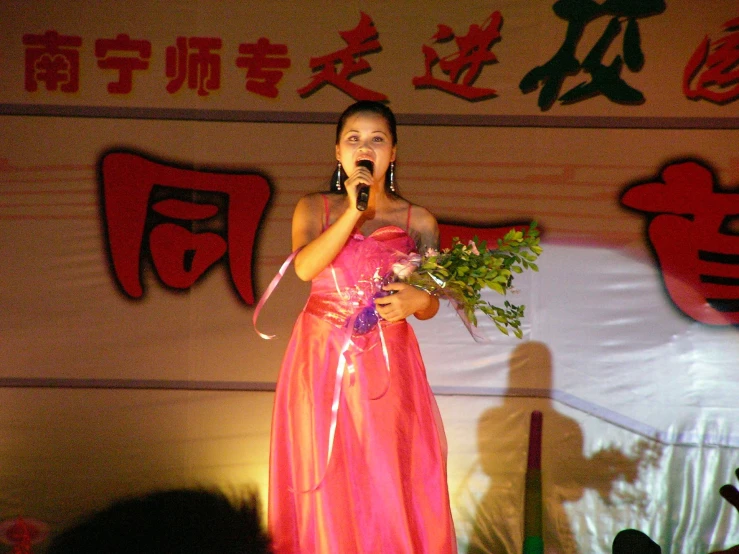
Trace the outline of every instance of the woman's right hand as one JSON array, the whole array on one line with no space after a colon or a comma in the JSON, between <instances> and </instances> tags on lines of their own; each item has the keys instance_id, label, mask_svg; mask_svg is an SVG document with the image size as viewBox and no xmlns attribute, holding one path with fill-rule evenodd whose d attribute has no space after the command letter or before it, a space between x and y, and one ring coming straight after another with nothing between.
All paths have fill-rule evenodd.
<instances>
[{"instance_id":1,"label":"woman's right hand","mask_svg":"<svg viewBox=\"0 0 739 554\"><path fill-rule=\"evenodd\" d=\"M373 176L369 169L363 166L357 166L350 176L348 176L345 182L345 186L349 203L348 209L357 209L357 204L358 190L360 186L370 186L373 182Z\"/></svg>"}]
</instances>

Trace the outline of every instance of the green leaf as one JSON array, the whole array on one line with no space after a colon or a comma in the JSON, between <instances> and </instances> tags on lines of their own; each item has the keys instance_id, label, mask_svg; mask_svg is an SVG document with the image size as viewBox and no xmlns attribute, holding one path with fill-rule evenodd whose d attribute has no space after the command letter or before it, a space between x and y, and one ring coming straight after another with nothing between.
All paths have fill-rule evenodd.
<instances>
[{"instance_id":1,"label":"green leaf","mask_svg":"<svg viewBox=\"0 0 739 554\"><path fill-rule=\"evenodd\" d=\"M498 283L494 282L490 284L490 288L495 291L504 296L505 292L505 291L503 287Z\"/></svg>"}]
</instances>

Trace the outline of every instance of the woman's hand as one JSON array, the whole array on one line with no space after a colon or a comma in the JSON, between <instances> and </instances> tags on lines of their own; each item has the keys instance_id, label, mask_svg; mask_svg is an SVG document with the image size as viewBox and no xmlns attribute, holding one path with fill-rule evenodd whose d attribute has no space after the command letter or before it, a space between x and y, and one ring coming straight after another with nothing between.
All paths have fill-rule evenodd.
<instances>
[{"instance_id":1,"label":"woman's hand","mask_svg":"<svg viewBox=\"0 0 739 554\"><path fill-rule=\"evenodd\" d=\"M437 298L413 286L403 283L390 283L382 288L392 293L387 296L375 299L376 310L382 318L390 322L396 322L405 319L411 315L415 315L419 319L428 319L434 316L438 310L439 304Z\"/></svg>"},{"instance_id":2,"label":"woman's hand","mask_svg":"<svg viewBox=\"0 0 739 554\"><path fill-rule=\"evenodd\" d=\"M349 209L356 209L358 192L359 187L365 185L370 187L373 182L373 175L367 167L361 166L357 166L355 170L346 180L344 184L347 192L347 196L349 200Z\"/></svg>"}]
</instances>

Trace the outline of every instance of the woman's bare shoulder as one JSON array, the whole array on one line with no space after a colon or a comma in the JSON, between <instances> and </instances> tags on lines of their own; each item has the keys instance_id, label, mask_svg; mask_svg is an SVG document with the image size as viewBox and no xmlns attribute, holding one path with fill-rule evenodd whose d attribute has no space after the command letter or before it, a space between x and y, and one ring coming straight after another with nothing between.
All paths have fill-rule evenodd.
<instances>
[{"instance_id":1,"label":"woman's bare shoulder","mask_svg":"<svg viewBox=\"0 0 739 554\"><path fill-rule=\"evenodd\" d=\"M437 221L434 215L427 209L419 205L411 204L411 226L421 232L435 231L438 227Z\"/></svg>"},{"instance_id":2,"label":"woman's bare shoulder","mask_svg":"<svg viewBox=\"0 0 739 554\"><path fill-rule=\"evenodd\" d=\"M324 199L324 193L318 192L314 192L303 195L298 201L297 207L308 208L314 208L318 206L322 206L325 200Z\"/></svg>"},{"instance_id":3,"label":"woman's bare shoulder","mask_svg":"<svg viewBox=\"0 0 739 554\"><path fill-rule=\"evenodd\" d=\"M293 230L301 230L311 236L320 231L325 215L325 209L323 197L322 193L310 193L301 197L296 204L293 215Z\"/></svg>"},{"instance_id":4,"label":"woman's bare shoulder","mask_svg":"<svg viewBox=\"0 0 739 554\"><path fill-rule=\"evenodd\" d=\"M411 204L411 226L410 233L416 243L417 248L419 252L424 252L429 248L438 248L439 238L439 232L437 220L433 214L427 209L419 205Z\"/></svg>"}]
</instances>

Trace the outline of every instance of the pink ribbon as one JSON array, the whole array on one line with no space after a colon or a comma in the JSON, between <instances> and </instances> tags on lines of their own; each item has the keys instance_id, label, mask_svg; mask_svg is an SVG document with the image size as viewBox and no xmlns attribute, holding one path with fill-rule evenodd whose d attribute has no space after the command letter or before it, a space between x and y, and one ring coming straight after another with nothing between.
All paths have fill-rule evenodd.
<instances>
[{"instance_id":1,"label":"pink ribbon","mask_svg":"<svg viewBox=\"0 0 739 554\"><path fill-rule=\"evenodd\" d=\"M259 331L257 327L257 319L263 307L283 277L290 264L303 247L300 247L290 254L281 267L260 299L254 311L253 318L253 325L255 330L260 337L266 340L274 339L276 335L268 335Z\"/></svg>"}]
</instances>

